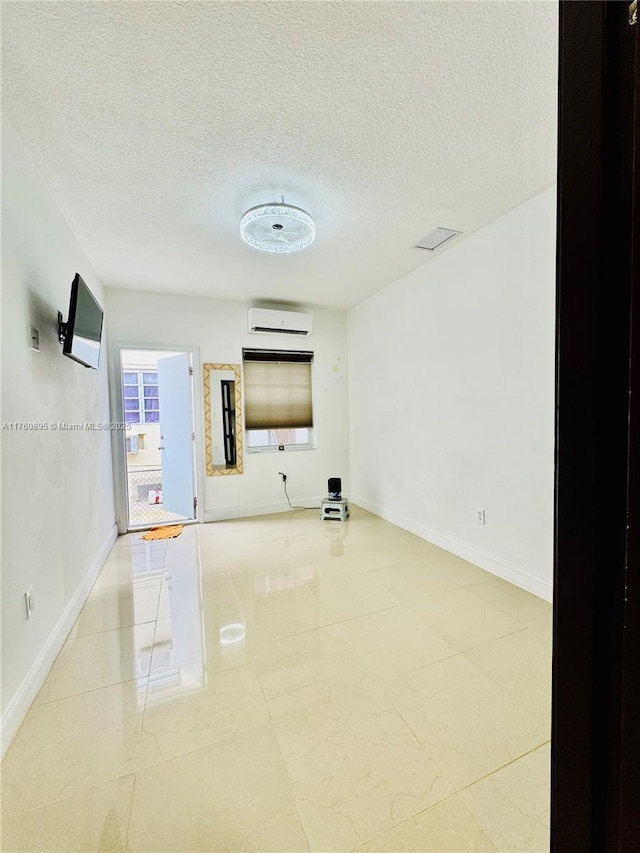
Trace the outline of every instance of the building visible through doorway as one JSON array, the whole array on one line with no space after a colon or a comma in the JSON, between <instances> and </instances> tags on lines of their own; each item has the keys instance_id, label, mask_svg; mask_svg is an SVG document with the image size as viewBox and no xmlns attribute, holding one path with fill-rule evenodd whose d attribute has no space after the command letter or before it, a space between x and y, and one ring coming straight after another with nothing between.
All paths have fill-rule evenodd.
<instances>
[{"instance_id":1,"label":"building visible through doorway","mask_svg":"<svg viewBox=\"0 0 640 853\"><path fill-rule=\"evenodd\" d=\"M165 492L163 488L163 453L162 414L158 376L158 361L179 355L179 352L131 349L122 349L121 354L121 374L124 420L127 426L125 434L126 448L126 488L128 508L128 525L130 529L187 520L192 517L169 511L165 506ZM166 398L162 402L167 405Z\"/></svg>"}]
</instances>

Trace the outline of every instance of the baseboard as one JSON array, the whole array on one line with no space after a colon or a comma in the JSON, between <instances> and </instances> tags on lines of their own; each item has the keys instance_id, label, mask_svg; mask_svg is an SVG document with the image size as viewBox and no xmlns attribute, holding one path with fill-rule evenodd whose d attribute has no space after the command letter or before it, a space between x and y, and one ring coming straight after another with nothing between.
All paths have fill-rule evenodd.
<instances>
[{"instance_id":1,"label":"baseboard","mask_svg":"<svg viewBox=\"0 0 640 853\"><path fill-rule=\"evenodd\" d=\"M3 757L7 749L44 682L52 666L71 630L118 535L117 526L114 524L72 598L67 605L55 627L4 713L0 721L0 734L1 754Z\"/></svg>"},{"instance_id":2,"label":"baseboard","mask_svg":"<svg viewBox=\"0 0 640 853\"><path fill-rule=\"evenodd\" d=\"M276 503L250 506L245 505L217 510L204 510L204 522L210 522L224 520L228 520L253 516L288 512L292 509L286 501ZM293 508L315 508L320 509L321 502L326 495L292 499Z\"/></svg>"},{"instance_id":3,"label":"baseboard","mask_svg":"<svg viewBox=\"0 0 640 853\"><path fill-rule=\"evenodd\" d=\"M352 496L351 502L395 525L402 528L459 557L549 602L552 602L552 584L536 577L525 570L491 554L483 552L472 546L435 531L376 505L362 497Z\"/></svg>"}]
</instances>

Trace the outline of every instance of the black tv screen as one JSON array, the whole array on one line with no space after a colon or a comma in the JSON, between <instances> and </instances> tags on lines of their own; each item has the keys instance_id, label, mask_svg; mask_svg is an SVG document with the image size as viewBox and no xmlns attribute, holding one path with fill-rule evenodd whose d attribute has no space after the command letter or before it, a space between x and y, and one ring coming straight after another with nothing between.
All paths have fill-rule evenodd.
<instances>
[{"instance_id":1,"label":"black tv screen","mask_svg":"<svg viewBox=\"0 0 640 853\"><path fill-rule=\"evenodd\" d=\"M103 322L103 310L94 297L80 275L76 273L72 284L68 319L63 349L64 354L87 367L97 369L99 365L101 338Z\"/></svg>"}]
</instances>

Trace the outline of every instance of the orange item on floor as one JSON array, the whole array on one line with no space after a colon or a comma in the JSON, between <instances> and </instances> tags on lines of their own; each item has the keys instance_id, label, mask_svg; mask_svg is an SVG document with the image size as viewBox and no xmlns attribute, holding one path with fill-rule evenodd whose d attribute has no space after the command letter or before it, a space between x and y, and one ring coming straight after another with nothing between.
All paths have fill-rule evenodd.
<instances>
[{"instance_id":1,"label":"orange item on floor","mask_svg":"<svg viewBox=\"0 0 640 853\"><path fill-rule=\"evenodd\" d=\"M180 535L183 529L184 525L181 524L175 525L152 528L140 537L145 540L154 540L170 538L174 538Z\"/></svg>"}]
</instances>

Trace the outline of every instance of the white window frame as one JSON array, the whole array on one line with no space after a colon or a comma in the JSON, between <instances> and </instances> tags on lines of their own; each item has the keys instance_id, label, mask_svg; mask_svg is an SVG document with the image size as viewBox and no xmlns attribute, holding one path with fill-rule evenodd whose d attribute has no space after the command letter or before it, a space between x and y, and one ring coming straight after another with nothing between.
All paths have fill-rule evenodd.
<instances>
[{"instance_id":1,"label":"white window frame","mask_svg":"<svg viewBox=\"0 0 640 853\"><path fill-rule=\"evenodd\" d=\"M268 430L245 430L246 435L245 448L248 453L263 453L312 450L316 449L315 440L315 427L308 427L309 441L305 443L278 445L274 444L257 446L250 446L249 441L249 434L253 432L263 432ZM312 397L312 404L315 408L315 401ZM312 386L312 395L313 393L313 384Z\"/></svg>"},{"instance_id":2,"label":"white window frame","mask_svg":"<svg viewBox=\"0 0 640 853\"><path fill-rule=\"evenodd\" d=\"M311 385L312 407L314 422L314 426L307 428L309 432L309 442L302 444L268 445L253 447L249 446L249 433L263 431L244 429L245 435L244 449L250 454L257 453L288 452L311 451L316 449L316 403L314 365L315 363L315 352L314 357L311 362ZM244 373L244 358L242 361L242 388L246 387ZM279 449L283 446L283 450Z\"/></svg>"},{"instance_id":3,"label":"white window frame","mask_svg":"<svg viewBox=\"0 0 640 853\"><path fill-rule=\"evenodd\" d=\"M148 399L158 399L158 409L152 411L158 411L159 416L157 421L146 420L146 410L144 406L144 389L145 385L144 380L144 373L155 373L156 377L156 381L155 385L158 386L157 378L158 371L151 368L147 369L131 368L132 369L124 368L122 370L123 405L125 422L130 426L155 425L160 426L161 421L160 419L159 398L145 398ZM133 397L126 397L124 389L127 387L134 387L133 383L127 383L124 378L126 373L136 373L138 378L137 386L138 392L137 399L139 404L138 407L140 418L138 422L126 421L126 416L127 412L124 401L134 399ZM155 383L145 383L151 385Z\"/></svg>"}]
</instances>

